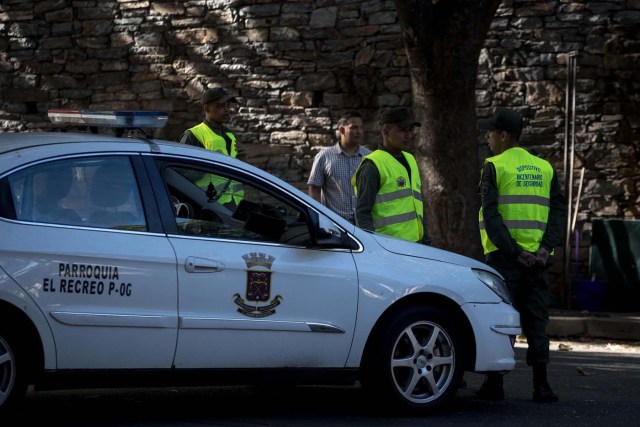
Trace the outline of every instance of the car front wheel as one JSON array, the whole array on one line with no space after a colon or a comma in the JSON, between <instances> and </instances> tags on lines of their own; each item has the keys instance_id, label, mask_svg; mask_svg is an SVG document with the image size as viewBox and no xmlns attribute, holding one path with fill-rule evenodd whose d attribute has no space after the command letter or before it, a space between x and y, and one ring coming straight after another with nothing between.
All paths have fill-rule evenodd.
<instances>
[{"instance_id":1,"label":"car front wheel","mask_svg":"<svg viewBox=\"0 0 640 427\"><path fill-rule=\"evenodd\" d=\"M12 408L16 402L20 400L26 392L27 386L23 373L19 372L17 358L19 353L18 341L14 336L6 327L0 327L0 413L4 413Z\"/></svg>"},{"instance_id":2,"label":"car front wheel","mask_svg":"<svg viewBox=\"0 0 640 427\"><path fill-rule=\"evenodd\" d=\"M385 401L394 403L399 406L416 410L432 409L443 404L454 396L463 374L463 364L461 359L464 352L460 335L450 315L437 308L416 306L400 312L386 322L386 327L379 338L366 356L364 385L372 388L378 397L385 396Z\"/></svg>"}]
</instances>

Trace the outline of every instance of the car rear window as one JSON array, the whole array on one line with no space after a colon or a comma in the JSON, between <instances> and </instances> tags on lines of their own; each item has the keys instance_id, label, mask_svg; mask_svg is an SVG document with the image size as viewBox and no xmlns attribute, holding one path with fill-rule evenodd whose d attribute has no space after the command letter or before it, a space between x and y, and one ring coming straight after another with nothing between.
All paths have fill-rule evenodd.
<instances>
[{"instance_id":1,"label":"car rear window","mask_svg":"<svg viewBox=\"0 0 640 427\"><path fill-rule=\"evenodd\" d=\"M7 218L31 222L143 231L147 229L145 218L135 176L129 158L125 156L103 156L58 160L39 164L20 170L3 179L2 188L2 215Z\"/></svg>"}]
</instances>

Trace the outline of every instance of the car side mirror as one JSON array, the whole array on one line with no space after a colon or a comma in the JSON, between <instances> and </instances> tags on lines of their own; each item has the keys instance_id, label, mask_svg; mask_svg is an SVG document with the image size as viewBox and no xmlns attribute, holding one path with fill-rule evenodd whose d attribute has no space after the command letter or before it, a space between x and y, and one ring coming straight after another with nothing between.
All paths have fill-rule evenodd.
<instances>
[{"instance_id":1,"label":"car side mirror","mask_svg":"<svg viewBox=\"0 0 640 427\"><path fill-rule=\"evenodd\" d=\"M346 232L340 228L332 221L327 218L320 215L317 222L315 222L315 241L314 247L325 249L351 249L350 240Z\"/></svg>"},{"instance_id":2,"label":"car side mirror","mask_svg":"<svg viewBox=\"0 0 640 427\"><path fill-rule=\"evenodd\" d=\"M349 246L344 244L344 240L340 234L335 235L334 230L321 229L319 228L316 234L317 236L316 246L320 248L344 248Z\"/></svg>"}]
</instances>

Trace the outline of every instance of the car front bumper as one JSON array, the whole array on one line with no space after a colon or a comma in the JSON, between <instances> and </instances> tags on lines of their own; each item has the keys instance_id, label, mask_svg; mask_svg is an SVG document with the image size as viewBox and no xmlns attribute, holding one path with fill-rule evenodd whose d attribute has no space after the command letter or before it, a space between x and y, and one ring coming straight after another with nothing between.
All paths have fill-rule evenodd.
<instances>
[{"instance_id":1,"label":"car front bumper","mask_svg":"<svg viewBox=\"0 0 640 427\"><path fill-rule=\"evenodd\" d=\"M476 348L476 358L474 368L475 372L509 371L515 368L515 357L514 350L515 338L521 331L519 314L513 307L505 303L491 304L469 303L461 307L467 316L472 326L475 338Z\"/></svg>"}]
</instances>

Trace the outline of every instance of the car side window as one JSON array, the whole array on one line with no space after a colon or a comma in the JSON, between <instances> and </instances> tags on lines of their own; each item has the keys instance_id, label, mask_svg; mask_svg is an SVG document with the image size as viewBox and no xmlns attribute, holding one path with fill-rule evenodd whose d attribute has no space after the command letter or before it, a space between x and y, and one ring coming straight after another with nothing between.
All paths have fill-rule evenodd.
<instances>
[{"instance_id":1,"label":"car side window","mask_svg":"<svg viewBox=\"0 0 640 427\"><path fill-rule=\"evenodd\" d=\"M129 158L122 156L99 157L67 159L38 164L21 170L7 177L4 186L11 195L12 211L9 215L13 219L32 222L116 229L137 230L146 230L147 226L135 176Z\"/></svg>"},{"instance_id":2,"label":"car side window","mask_svg":"<svg viewBox=\"0 0 640 427\"><path fill-rule=\"evenodd\" d=\"M176 223L180 233L189 236L209 237L277 243L295 246L307 246L310 242L309 226L304 213L291 204L250 183L238 181L227 176L194 168L178 167L166 167L162 173L173 204Z\"/></svg>"}]
</instances>

